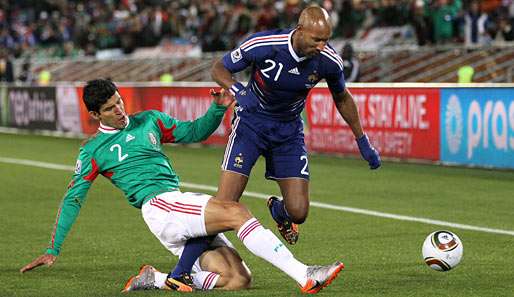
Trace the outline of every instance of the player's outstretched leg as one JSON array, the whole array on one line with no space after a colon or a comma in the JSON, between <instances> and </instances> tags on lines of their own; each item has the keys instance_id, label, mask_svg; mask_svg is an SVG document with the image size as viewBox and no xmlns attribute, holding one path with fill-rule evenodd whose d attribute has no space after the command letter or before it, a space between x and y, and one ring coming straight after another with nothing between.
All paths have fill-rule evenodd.
<instances>
[{"instance_id":1,"label":"player's outstretched leg","mask_svg":"<svg viewBox=\"0 0 514 297\"><path fill-rule=\"evenodd\" d=\"M298 241L299 235L299 229L297 224L293 223L287 214L285 210L284 204L282 200L275 196L271 196L267 201L267 205L274 220L276 221L278 230L286 242L292 245Z\"/></svg>"},{"instance_id":2,"label":"player's outstretched leg","mask_svg":"<svg viewBox=\"0 0 514 297\"><path fill-rule=\"evenodd\" d=\"M301 293L312 294L318 293L322 289L328 286L338 275L340 271L344 268L344 264L338 261L330 265L322 266L309 266L307 269L307 281L305 285L301 286Z\"/></svg>"},{"instance_id":3,"label":"player's outstretched leg","mask_svg":"<svg viewBox=\"0 0 514 297\"><path fill-rule=\"evenodd\" d=\"M122 292L126 292L140 290L147 290L156 289L155 282L155 273L159 271L150 265L143 265L140 269L139 273L136 275L131 277L126 283Z\"/></svg>"}]
</instances>

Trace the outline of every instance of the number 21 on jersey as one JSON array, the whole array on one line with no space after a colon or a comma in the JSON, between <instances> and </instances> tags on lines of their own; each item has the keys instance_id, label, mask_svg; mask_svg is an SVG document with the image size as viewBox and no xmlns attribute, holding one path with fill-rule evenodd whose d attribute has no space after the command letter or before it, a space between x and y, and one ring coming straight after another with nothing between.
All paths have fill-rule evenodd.
<instances>
[{"instance_id":1,"label":"number 21 on jersey","mask_svg":"<svg viewBox=\"0 0 514 297\"><path fill-rule=\"evenodd\" d=\"M276 68L277 63L274 61L270 59L266 59L264 62L267 64L272 64L268 67L260 70L263 75L267 78L270 78L270 75L266 72L269 72ZM277 81L280 75L283 68L283 64L279 62L278 65L278 69L274 77L274 81Z\"/></svg>"}]
</instances>

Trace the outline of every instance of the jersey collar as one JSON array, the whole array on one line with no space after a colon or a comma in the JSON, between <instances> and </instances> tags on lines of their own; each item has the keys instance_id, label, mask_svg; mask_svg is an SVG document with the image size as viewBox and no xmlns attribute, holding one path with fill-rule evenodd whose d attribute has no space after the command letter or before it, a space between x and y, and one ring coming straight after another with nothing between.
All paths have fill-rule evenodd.
<instances>
[{"instance_id":1,"label":"jersey collar","mask_svg":"<svg viewBox=\"0 0 514 297\"><path fill-rule=\"evenodd\" d=\"M288 48L291 55L295 60L297 62L301 62L308 58L306 57L299 57L294 50L292 44L292 36L296 29L294 29L289 33L288 40Z\"/></svg>"},{"instance_id":2,"label":"jersey collar","mask_svg":"<svg viewBox=\"0 0 514 297\"><path fill-rule=\"evenodd\" d=\"M98 129L100 132L108 134L113 134L117 133L121 131L122 130L118 129L105 125L100 122L100 125ZM127 124L125 127L125 128L129 125L130 119L127 115Z\"/></svg>"}]
</instances>

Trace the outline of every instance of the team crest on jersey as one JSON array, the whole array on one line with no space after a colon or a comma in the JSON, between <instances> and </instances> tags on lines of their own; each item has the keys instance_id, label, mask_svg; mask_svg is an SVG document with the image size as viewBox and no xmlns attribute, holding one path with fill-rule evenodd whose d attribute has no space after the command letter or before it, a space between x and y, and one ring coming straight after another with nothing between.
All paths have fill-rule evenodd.
<instances>
[{"instance_id":1,"label":"team crest on jersey","mask_svg":"<svg viewBox=\"0 0 514 297\"><path fill-rule=\"evenodd\" d=\"M82 163L81 160L77 160L74 172L76 174L80 174L81 172Z\"/></svg>"},{"instance_id":2,"label":"team crest on jersey","mask_svg":"<svg viewBox=\"0 0 514 297\"><path fill-rule=\"evenodd\" d=\"M308 81L312 83L316 83L319 79L319 77L317 73L318 72L315 72L311 74L308 77Z\"/></svg>"},{"instance_id":3,"label":"team crest on jersey","mask_svg":"<svg viewBox=\"0 0 514 297\"><path fill-rule=\"evenodd\" d=\"M152 132L149 132L148 135L150 141L153 146L157 146L157 140L155 136Z\"/></svg>"},{"instance_id":4,"label":"team crest on jersey","mask_svg":"<svg viewBox=\"0 0 514 297\"><path fill-rule=\"evenodd\" d=\"M242 153L239 153L235 158L235 162L233 166L237 168L242 168L244 160L243 157Z\"/></svg>"},{"instance_id":5,"label":"team crest on jersey","mask_svg":"<svg viewBox=\"0 0 514 297\"><path fill-rule=\"evenodd\" d=\"M236 50L232 51L230 57L231 55L231 59L233 63L235 63L241 60L242 58L241 50L238 47Z\"/></svg>"}]
</instances>

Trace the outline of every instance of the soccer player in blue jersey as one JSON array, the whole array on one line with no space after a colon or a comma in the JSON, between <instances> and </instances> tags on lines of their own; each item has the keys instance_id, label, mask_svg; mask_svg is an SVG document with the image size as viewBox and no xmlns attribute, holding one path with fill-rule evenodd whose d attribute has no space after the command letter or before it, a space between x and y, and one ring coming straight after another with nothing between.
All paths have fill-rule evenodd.
<instances>
[{"instance_id":1,"label":"soccer player in blue jersey","mask_svg":"<svg viewBox=\"0 0 514 297\"><path fill-rule=\"evenodd\" d=\"M309 205L309 181L308 158L304 140L303 125L300 114L304 108L308 92L321 80L325 78L338 111L351 128L362 156L368 162L371 169L377 169L381 164L379 154L369 141L361 126L358 110L351 94L345 86L343 71L343 62L337 53L328 43L332 30L328 12L317 6L312 6L302 10L297 27L293 29L281 29L253 34L237 48L227 54L213 65L212 77L222 87L231 90L238 104L233 122L232 132L225 150L217 197L238 201L247 183L250 172L259 156L264 156L266 160L266 178L276 180L280 188L283 198L269 197L268 206L281 234L289 244L295 244L298 238L297 224L303 223L307 217ZM233 74L251 67L251 78L246 86L234 79Z\"/></svg>"},{"instance_id":2,"label":"soccer player in blue jersey","mask_svg":"<svg viewBox=\"0 0 514 297\"><path fill-rule=\"evenodd\" d=\"M76 219L94 180L100 175L104 176L124 193L129 204L141 210L142 217L150 230L169 251L178 256L186 252L185 243L198 238L213 236L212 241L208 242L210 250L192 257L193 279L189 274L191 267L178 277L172 272L168 274L160 272L150 265L143 266L138 275L130 278L124 287L123 292L146 289L160 289L190 292L193 288L202 289L220 288L230 290L246 288L250 285L250 272L231 244L221 232L232 230L237 232L238 237L249 251L279 268L299 284L302 292L315 293L330 284L344 266L339 262L324 266L308 266L295 259L292 254L271 231L263 227L243 205L237 202L214 199L209 195L180 191L178 176L162 149L162 143L190 143L205 140L219 125L227 108L233 101L233 96L213 93L214 101L204 115L193 121L180 121L162 112L151 110L128 116L125 112L123 101L115 85L106 79L88 81L84 89L83 100L91 116L100 122L98 132L81 146L75 171L58 211L49 246L46 252L19 270L23 273L42 265L50 266L55 262L65 239Z\"/></svg>"}]
</instances>

